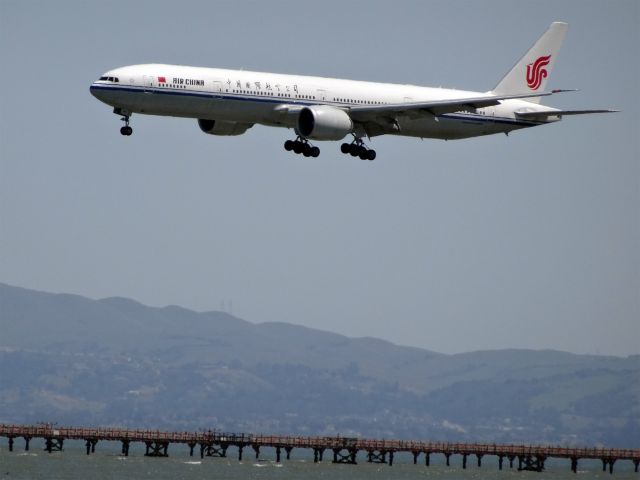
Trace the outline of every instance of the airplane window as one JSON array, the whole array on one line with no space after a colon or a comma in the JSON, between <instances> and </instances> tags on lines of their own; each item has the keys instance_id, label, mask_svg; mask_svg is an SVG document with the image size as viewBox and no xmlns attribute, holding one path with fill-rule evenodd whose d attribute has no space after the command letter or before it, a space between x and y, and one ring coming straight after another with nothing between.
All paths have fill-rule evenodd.
<instances>
[{"instance_id":1,"label":"airplane window","mask_svg":"<svg viewBox=\"0 0 640 480\"><path fill-rule=\"evenodd\" d=\"M98 79L103 81L108 79L107 78L106 76L105 76L103 76Z\"/></svg>"}]
</instances>

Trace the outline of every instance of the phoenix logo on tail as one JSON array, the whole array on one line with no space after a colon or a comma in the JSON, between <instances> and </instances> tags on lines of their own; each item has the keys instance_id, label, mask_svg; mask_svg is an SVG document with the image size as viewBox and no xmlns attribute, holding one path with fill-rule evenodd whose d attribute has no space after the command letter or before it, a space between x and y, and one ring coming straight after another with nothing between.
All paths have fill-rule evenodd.
<instances>
[{"instance_id":1,"label":"phoenix logo on tail","mask_svg":"<svg viewBox=\"0 0 640 480\"><path fill-rule=\"evenodd\" d=\"M537 90L540 86L543 79L547 77L547 70L542 68L550 63L551 54L547 56L541 56L531 64L527 65L526 79L528 87L532 90Z\"/></svg>"}]
</instances>

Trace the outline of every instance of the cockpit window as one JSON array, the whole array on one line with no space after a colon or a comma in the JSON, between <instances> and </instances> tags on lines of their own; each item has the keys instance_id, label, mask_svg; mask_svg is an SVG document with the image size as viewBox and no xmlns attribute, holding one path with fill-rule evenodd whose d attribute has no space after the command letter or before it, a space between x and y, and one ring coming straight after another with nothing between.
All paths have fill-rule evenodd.
<instances>
[{"instance_id":1,"label":"cockpit window","mask_svg":"<svg viewBox=\"0 0 640 480\"><path fill-rule=\"evenodd\" d=\"M98 79L101 81L107 81L117 83L119 83L119 79L118 77L108 76L102 76Z\"/></svg>"},{"instance_id":2,"label":"cockpit window","mask_svg":"<svg viewBox=\"0 0 640 480\"><path fill-rule=\"evenodd\" d=\"M108 80L108 77L106 76L101 76L99 79L99 80L104 81Z\"/></svg>"}]
</instances>

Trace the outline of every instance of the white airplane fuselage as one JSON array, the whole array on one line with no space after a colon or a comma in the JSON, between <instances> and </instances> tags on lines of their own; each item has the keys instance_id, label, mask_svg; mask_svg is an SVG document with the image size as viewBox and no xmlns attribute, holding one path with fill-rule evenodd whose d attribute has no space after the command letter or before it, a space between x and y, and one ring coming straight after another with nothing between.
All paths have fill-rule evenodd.
<instances>
[{"instance_id":1,"label":"white airplane fuselage","mask_svg":"<svg viewBox=\"0 0 640 480\"><path fill-rule=\"evenodd\" d=\"M427 87L257 72L156 64L147 64L118 68L105 73L104 77L118 78L118 82L99 80L90 86L91 94L105 103L131 113L191 118L238 123L242 125L260 124L269 126L295 128L299 110L304 107L322 105L345 109L359 106L396 104L491 96L487 93ZM554 109L522 100L504 100L500 105L438 115L397 115L387 131L381 133L425 138L458 139L498 133L507 133L513 130L538 125L545 122L516 119L514 111L553 111Z\"/></svg>"}]
</instances>

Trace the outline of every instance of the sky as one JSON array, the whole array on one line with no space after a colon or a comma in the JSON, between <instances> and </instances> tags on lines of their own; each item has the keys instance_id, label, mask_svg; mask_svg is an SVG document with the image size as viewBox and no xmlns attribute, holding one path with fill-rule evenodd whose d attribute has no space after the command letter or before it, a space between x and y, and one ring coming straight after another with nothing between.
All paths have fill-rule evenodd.
<instances>
[{"instance_id":1,"label":"sky","mask_svg":"<svg viewBox=\"0 0 640 480\"><path fill-rule=\"evenodd\" d=\"M178 305L200 311L223 309L252 322L283 321L357 337L370 336L445 353L508 348L556 349L579 353L626 355L640 353L640 110L639 80L640 2L630 1L334 1L56 1L0 0L0 282L44 291L80 294L93 298L124 296L152 306ZM285 152L282 143L294 135L288 130L256 126L240 137L205 136L194 119L132 116L133 136L121 137L119 117L89 94L89 84L106 71L119 66L155 62L321 76L485 91L490 90L554 20L569 22L569 30L547 88L580 88L543 101L562 109L615 108L621 113L567 118L560 123L501 135L457 141L425 140L388 136L372 139L379 158L370 163L340 154L339 143L319 143L323 154L315 160Z\"/></svg>"}]
</instances>

